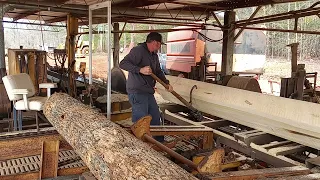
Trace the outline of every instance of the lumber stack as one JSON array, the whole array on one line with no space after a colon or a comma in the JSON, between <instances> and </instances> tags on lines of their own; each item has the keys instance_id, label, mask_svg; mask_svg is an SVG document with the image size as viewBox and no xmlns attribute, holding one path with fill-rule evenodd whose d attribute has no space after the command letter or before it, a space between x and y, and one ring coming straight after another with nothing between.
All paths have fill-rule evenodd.
<instances>
[{"instance_id":1,"label":"lumber stack","mask_svg":"<svg viewBox=\"0 0 320 180\"><path fill-rule=\"evenodd\" d=\"M115 124L101 114L91 109L77 100L66 94L58 93L54 93L47 101L44 106L44 113L46 117L64 138L74 149L97 179L117 179L121 180L128 179L146 179L150 180L157 179L168 179L166 180L179 179L190 180L196 178L174 163L154 150L148 145L135 137L119 126Z\"/></svg>"},{"instance_id":2,"label":"lumber stack","mask_svg":"<svg viewBox=\"0 0 320 180\"><path fill-rule=\"evenodd\" d=\"M194 89L192 95L192 105L197 109L203 112L216 116L247 126L290 140L313 148L320 149L320 105L318 104L279 97L253 92L243 90L224 86L216 85L188 79L171 76L166 76L177 93L187 100L190 98L190 91L193 86L197 84L197 89ZM175 103L183 105L180 101L167 91L159 84L157 84L158 91L164 99Z\"/></svg>"}]
</instances>

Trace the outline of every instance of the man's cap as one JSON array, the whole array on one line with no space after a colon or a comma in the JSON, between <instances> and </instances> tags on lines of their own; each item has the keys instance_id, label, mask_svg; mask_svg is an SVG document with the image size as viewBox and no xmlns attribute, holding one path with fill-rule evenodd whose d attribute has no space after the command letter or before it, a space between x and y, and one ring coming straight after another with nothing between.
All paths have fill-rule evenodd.
<instances>
[{"instance_id":1,"label":"man's cap","mask_svg":"<svg viewBox=\"0 0 320 180\"><path fill-rule=\"evenodd\" d=\"M162 35L160 33L156 32L152 32L148 34L146 41L148 42L149 41L154 41L152 40L159 42L160 42L160 43L165 45L166 44L162 42Z\"/></svg>"}]
</instances>

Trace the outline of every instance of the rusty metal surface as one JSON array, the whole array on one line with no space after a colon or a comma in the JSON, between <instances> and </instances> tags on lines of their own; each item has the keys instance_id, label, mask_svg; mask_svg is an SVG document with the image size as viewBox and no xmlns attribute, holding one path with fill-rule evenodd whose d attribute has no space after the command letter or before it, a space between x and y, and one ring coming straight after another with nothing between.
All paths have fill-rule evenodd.
<instances>
[{"instance_id":1,"label":"rusty metal surface","mask_svg":"<svg viewBox=\"0 0 320 180\"><path fill-rule=\"evenodd\" d=\"M181 0L169 1L171 2L160 0L146 0L137 2L133 0L112 0L112 13L115 21L126 21L138 19L158 18L177 19L190 19L196 21L199 17L203 19L207 17L206 15L213 11L231 9L273 4L287 2L295 2L301 0L288 0L284 1L280 0L236 0L232 1L226 0L201 0L203 1L190 0L186 2ZM74 14L78 17L82 17L82 22L87 23L88 11L88 6L99 2L95 0L63 0L58 2L56 1L45 0L41 1L29 1L7 0L1 0L1 2L11 3L13 7L5 16L17 20L25 18L32 20L37 20L40 15L42 19L48 23L66 21L68 12ZM50 11L48 11L48 7L50 7Z\"/></svg>"}]
</instances>

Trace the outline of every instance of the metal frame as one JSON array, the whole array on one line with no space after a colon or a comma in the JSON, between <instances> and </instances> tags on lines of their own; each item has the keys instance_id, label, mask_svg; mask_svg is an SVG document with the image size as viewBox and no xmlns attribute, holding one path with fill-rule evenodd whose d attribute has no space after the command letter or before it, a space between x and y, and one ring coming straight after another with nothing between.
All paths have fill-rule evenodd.
<instances>
[{"instance_id":1,"label":"metal frame","mask_svg":"<svg viewBox=\"0 0 320 180\"><path fill-rule=\"evenodd\" d=\"M110 119L111 119L111 51L112 53L110 45L111 43L111 0L109 0L104 2L103 2L92 5L89 6L89 83L91 86L92 82L92 11L95 10L103 8L107 8L107 20L108 28L107 43L109 46L107 50L108 58L108 68L107 87L107 118Z\"/></svg>"},{"instance_id":2,"label":"metal frame","mask_svg":"<svg viewBox=\"0 0 320 180\"><path fill-rule=\"evenodd\" d=\"M245 154L254 159L260 160L272 165L275 167L286 167L302 165L302 163L290 158L290 156L300 152L306 151L314 153L313 149L284 139L276 136L272 135L250 128L246 129L247 127L225 120L215 120L206 118L206 121L202 122L195 122L190 120L179 114L179 113L184 111L184 108L179 105L171 104L161 104L160 108L163 114L163 118L167 121L174 123L176 125L163 131L160 128L156 130L151 129L151 132L155 134L160 134L173 133L169 130L181 131L185 128L189 130L192 126L196 131L203 130L212 131L216 146L223 147L225 146L237 151ZM227 129L231 126L247 130L239 132ZM290 148L276 149L280 147L285 147L290 145ZM276 141L280 142L278 144L272 143ZM197 134L194 130L192 133ZM308 161L307 157L306 161Z\"/></svg>"}]
</instances>

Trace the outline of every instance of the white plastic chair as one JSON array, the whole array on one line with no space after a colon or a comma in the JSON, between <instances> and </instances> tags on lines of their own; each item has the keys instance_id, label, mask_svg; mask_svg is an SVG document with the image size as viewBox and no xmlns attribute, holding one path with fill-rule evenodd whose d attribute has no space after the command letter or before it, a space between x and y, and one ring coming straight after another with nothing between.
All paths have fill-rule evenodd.
<instances>
[{"instance_id":1,"label":"white plastic chair","mask_svg":"<svg viewBox=\"0 0 320 180\"><path fill-rule=\"evenodd\" d=\"M57 87L57 83L45 83L39 84L39 88L47 88L47 97L35 96L35 89L32 81L29 75L24 73L13 75L8 75L2 78L8 96L10 101L12 101L14 106L13 110L14 130L17 130L17 124L19 124L19 130L22 130L22 115L21 111L36 111L36 127L39 132L38 111L42 111L45 101L50 97L51 93L51 89ZM17 117L16 111L18 111L18 120Z\"/></svg>"}]
</instances>

